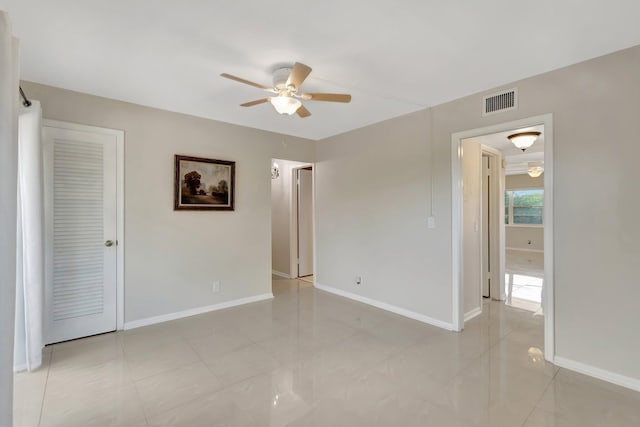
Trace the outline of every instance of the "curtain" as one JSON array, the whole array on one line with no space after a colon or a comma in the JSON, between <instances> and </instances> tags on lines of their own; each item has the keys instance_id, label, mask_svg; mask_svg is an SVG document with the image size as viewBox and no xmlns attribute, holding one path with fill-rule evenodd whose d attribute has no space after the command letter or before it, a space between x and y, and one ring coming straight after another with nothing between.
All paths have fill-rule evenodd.
<instances>
[{"instance_id":1,"label":"curtain","mask_svg":"<svg viewBox=\"0 0 640 427\"><path fill-rule=\"evenodd\" d=\"M18 60L18 42L12 35L11 25L7 14L0 10L0 426L13 426L12 414L13 395L14 317L16 273L17 178L17 161L18 157L17 126L19 77Z\"/></svg>"},{"instance_id":2,"label":"curtain","mask_svg":"<svg viewBox=\"0 0 640 427\"><path fill-rule=\"evenodd\" d=\"M32 106L21 109L19 117L18 192L17 223L16 290L14 371L37 369L42 364L43 331L43 284L44 280L43 225L44 220L41 133L41 109L39 101L32 101Z\"/></svg>"}]
</instances>

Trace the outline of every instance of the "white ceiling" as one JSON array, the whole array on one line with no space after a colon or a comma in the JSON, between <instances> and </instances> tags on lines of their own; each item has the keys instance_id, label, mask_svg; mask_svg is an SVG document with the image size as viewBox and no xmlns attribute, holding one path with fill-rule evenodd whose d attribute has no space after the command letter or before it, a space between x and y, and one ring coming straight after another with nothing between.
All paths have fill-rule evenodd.
<instances>
[{"instance_id":1,"label":"white ceiling","mask_svg":"<svg viewBox=\"0 0 640 427\"><path fill-rule=\"evenodd\" d=\"M481 1L389 0L341 0L305 1L117 0L0 0L0 8L9 11L16 35L21 39L22 75L24 79L83 92L290 135L319 139L377 122L634 45L640 44L639 0L485 0ZM222 71L270 85L272 69L298 61L310 65L314 70L303 87L304 91L349 92L354 96L351 105L306 101L312 117L278 116L269 104L244 109L237 104L264 97L263 91L218 77Z\"/></svg>"},{"instance_id":2,"label":"white ceiling","mask_svg":"<svg viewBox=\"0 0 640 427\"><path fill-rule=\"evenodd\" d=\"M529 162L544 162L544 125L529 127L515 129L508 131L470 138L468 139L487 146L492 147L502 152L506 165L505 171L506 175L522 174L527 173ZM536 131L541 133L533 145L523 152L514 145L507 137L513 133L522 132L529 132Z\"/></svg>"}]
</instances>

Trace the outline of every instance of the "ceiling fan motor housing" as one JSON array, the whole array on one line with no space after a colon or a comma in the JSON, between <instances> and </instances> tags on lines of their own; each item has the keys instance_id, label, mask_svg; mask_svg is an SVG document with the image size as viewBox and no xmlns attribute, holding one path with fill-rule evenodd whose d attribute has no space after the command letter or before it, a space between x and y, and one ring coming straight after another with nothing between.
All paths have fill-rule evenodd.
<instances>
[{"instance_id":1,"label":"ceiling fan motor housing","mask_svg":"<svg viewBox=\"0 0 640 427\"><path fill-rule=\"evenodd\" d=\"M279 69L274 70L273 75L273 85L277 90L281 90L286 89L286 83L293 68L289 67L277 68Z\"/></svg>"}]
</instances>

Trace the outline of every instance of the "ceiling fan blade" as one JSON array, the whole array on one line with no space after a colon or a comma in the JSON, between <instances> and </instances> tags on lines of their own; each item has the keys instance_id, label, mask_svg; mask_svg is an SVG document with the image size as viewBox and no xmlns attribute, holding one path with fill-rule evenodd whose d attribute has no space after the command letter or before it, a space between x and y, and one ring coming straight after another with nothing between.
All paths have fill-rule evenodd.
<instances>
[{"instance_id":1,"label":"ceiling fan blade","mask_svg":"<svg viewBox=\"0 0 640 427\"><path fill-rule=\"evenodd\" d=\"M269 98L265 98L261 99L240 104L243 107L248 107L258 105L269 101Z\"/></svg>"},{"instance_id":2,"label":"ceiling fan blade","mask_svg":"<svg viewBox=\"0 0 640 427\"><path fill-rule=\"evenodd\" d=\"M297 110L296 112L301 118L305 118L310 116L311 114L305 107L301 105Z\"/></svg>"},{"instance_id":3,"label":"ceiling fan blade","mask_svg":"<svg viewBox=\"0 0 640 427\"><path fill-rule=\"evenodd\" d=\"M272 87L266 86L240 78L241 77L234 76L226 73L222 73L221 76L241 83L249 85L254 87L272 92L276 93L275 92Z\"/></svg>"},{"instance_id":4,"label":"ceiling fan blade","mask_svg":"<svg viewBox=\"0 0 640 427\"><path fill-rule=\"evenodd\" d=\"M311 68L304 64L295 62L293 68L287 80L286 85L288 86L292 85L298 90L302 84L312 70Z\"/></svg>"},{"instance_id":5,"label":"ceiling fan blade","mask_svg":"<svg viewBox=\"0 0 640 427\"><path fill-rule=\"evenodd\" d=\"M351 101L351 95L347 94L341 94L319 93L303 93L299 95L303 99L308 100L319 101L338 102L347 103Z\"/></svg>"}]
</instances>

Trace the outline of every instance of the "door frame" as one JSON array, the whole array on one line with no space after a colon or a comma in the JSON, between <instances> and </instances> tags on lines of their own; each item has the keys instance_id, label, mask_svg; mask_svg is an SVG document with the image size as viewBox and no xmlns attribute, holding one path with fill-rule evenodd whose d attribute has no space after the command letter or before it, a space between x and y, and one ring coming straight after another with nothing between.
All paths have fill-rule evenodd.
<instances>
[{"instance_id":1,"label":"door frame","mask_svg":"<svg viewBox=\"0 0 640 427\"><path fill-rule=\"evenodd\" d=\"M116 238L117 242L116 247L116 330L124 330L124 296L125 286L124 282L125 278L124 273L124 251L125 247L124 230L124 131L55 120L49 119L43 119L42 126L82 132L96 133L115 136L116 140L116 227Z\"/></svg>"},{"instance_id":2,"label":"door frame","mask_svg":"<svg viewBox=\"0 0 640 427\"><path fill-rule=\"evenodd\" d=\"M452 326L455 331L461 331L464 326L464 307L462 233L462 145L463 139L538 125L544 125L545 148L544 146L545 166L544 180L545 202L543 210L545 219L544 230L544 282L545 290L543 299L544 309L544 352L546 360L553 362L555 357L555 303L554 280L554 246L553 237L554 233L553 200L553 174L554 170L553 159L553 113L540 115L451 134L451 161L452 241Z\"/></svg>"},{"instance_id":3,"label":"door frame","mask_svg":"<svg viewBox=\"0 0 640 427\"><path fill-rule=\"evenodd\" d=\"M315 284L316 258L316 225L315 221L316 217L316 185L315 164L311 163L306 163L301 165L293 167L291 171L291 187L290 210L290 263L291 267L290 275L292 279L297 279L299 274L298 265L298 239L299 241L298 231L298 170L311 167L312 171L312 205L313 219L312 223L313 235L313 260L314 282Z\"/></svg>"}]
</instances>

